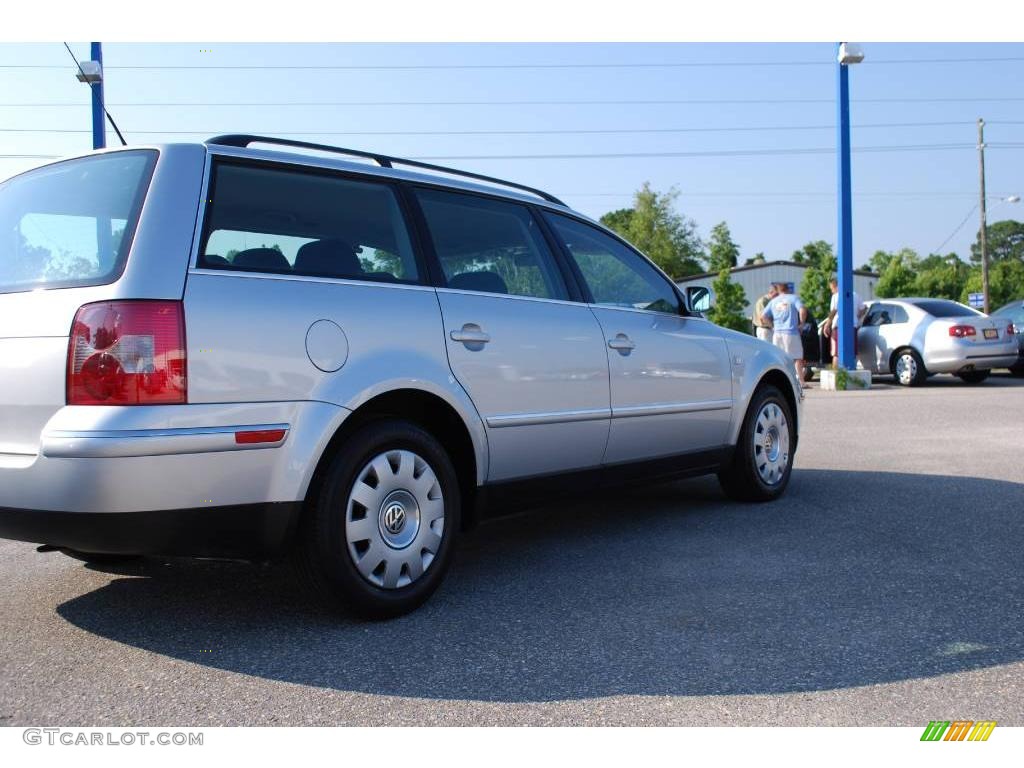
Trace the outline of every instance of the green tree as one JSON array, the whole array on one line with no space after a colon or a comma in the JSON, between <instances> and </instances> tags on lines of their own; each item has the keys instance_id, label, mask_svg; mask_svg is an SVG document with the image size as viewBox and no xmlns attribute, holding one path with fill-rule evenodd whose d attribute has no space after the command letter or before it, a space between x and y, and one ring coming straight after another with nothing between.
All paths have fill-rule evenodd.
<instances>
[{"instance_id":1,"label":"green tree","mask_svg":"<svg viewBox=\"0 0 1024 768\"><path fill-rule=\"evenodd\" d=\"M744 265L747 266L753 265L762 264L766 263L766 258L764 252L757 252L752 258L748 258L744 261Z\"/></svg>"},{"instance_id":2,"label":"green tree","mask_svg":"<svg viewBox=\"0 0 1024 768\"><path fill-rule=\"evenodd\" d=\"M990 264L989 275L990 297L990 309L994 310L1011 301L1024 299L1024 261L1010 258ZM982 277L980 268L973 268L968 278L964 289L959 299L962 303L968 303L968 294L972 292L982 292Z\"/></svg>"},{"instance_id":3,"label":"green tree","mask_svg":"<svg viewBox=\"0 0 1024 768\"><path fill-rule=\"evenodd\" d=\"M800 249L793 253L791 260L797 263L806 264L813 266L820 266L825 260L834 259L831 245L823 240L809 242Z\"/></svg>"},{"instance_id":4,"label":"green tree","mask_svg":"<svg viewBox=\"0 0 1024 768\"><path fill-rule=\"evenodd\" d=\"M807 244L793 254L792 260L807 265L800 287L800 298L814 318L819 321L827 315L831 298L829 280L836 271L837 263L830 244L824 241L814 241Z\"/></svg>"},{"instance_id":5,"label":"green tree","mask_svg":"<svg viewBox=\"0 0 1024 768\"><path fill-rule=\"evenodd\" d=\"M601 222L621 235L649 257L671 277L676 280L702 271L702 244L696 233L696 223L675 211L674 205L679 194L675 187L664 193L653 191L646 181L635 194L633 208L610 212L601 217Z\"/></svg>"},{"instance_id":6,"label":"green tree","mask_svg":"<svg viewBox=\"0 0 1024 768\"><path fill-rule=\"evenodd\" d=\"M986 226L986 243L990 264L1009 259L1024 261L1024 223L1013 220L1005 220ZM980 236L976 236L975 242L971 247L971 260L977 263L981 261Z\"/></svg>"},{"instance_id":7,"label":"green tree","mask_svg":"<svg viewBox=\"0 0 1024 768\"><path fill-rule=\"evenodd\" d=\"M750 319L744 309L749 304L742 286L732 281L729 268L723 267L711 285L715 296L715 302L708 314L708 319L720 326L750 334L752 329Z\"/></svg>"},{"instance_id":8,"label":"green tree","mask_svg":"<svg viewBox=\"0 0 1024 768\"><path fill-rule=\"evenodd\" d=\"M708 271L717 272L737 266L739 254L739 247L732 241L730 232L727 223L723 221L713 227L708 245Z\"/></svg>"},{"instance_id":9,"label":"green tree","mask_svg":"<svg viewBox=\"0 0 1024 768\"><path fill-rule=\"evenodd\" d=\"M917 295L935 298L943 298L959 301L963 293L972 269L953 252L944 256L933 254L919 261L916 266L916 276L912 292Z\"/></svg>"},{"instance_id":10,"label":"green tree","mask_svg":"<svg viewBox=\"0 0 1024 768\"><path fill-rule=\"evenodd\" d=\"M916 289L918 257L916 252L908 248L904 248L899 251L888 254L876 288L877 295L881 298L904 297L913 295ZM879 257L879 252L874 255Z\"/></svg>"}]
</instances>

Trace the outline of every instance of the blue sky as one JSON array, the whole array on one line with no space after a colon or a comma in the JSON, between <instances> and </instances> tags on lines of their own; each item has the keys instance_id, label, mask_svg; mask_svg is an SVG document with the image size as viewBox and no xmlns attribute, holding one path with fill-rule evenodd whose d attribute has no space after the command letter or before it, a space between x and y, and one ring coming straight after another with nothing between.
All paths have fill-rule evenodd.
<instances>
[{"instance_id":1,"label":"blue sky","mask_svg":"<svg viewBox=\"0 0 1024 768\"><path fill-rule=\"evenodd\" d=\"M104 45L107 104L130 143L197 140L222 132L270 133L415 157L460 158L436 161L545 188L592 217L629 204L632 192L646 180L658 189L679 188L678 210L695 220L703 237L718 221L727 220L744 258L763 250L769 259L785 258L809 239L835 240L835 159L833 153L778 154L787 151L830 150L836 145L834 44L268 44L109 44ZM909 246L924 254L937 248L966 217L977 199L976 118L986 118L986 142L993 146L987 153L988 192L994 198L1024 193L1024 90L1024 44L875 44L864 42L867 61L851 69L853 147L916 147L920 149L859 152L853 158L855 266L864 263L875 250ZM91 148L89 90L75 80L72 61L61 44L5 44L0 50L0 178L40 162L4 155L77 153ZM974 215L942 250L965 253L978 228ZM990 220L1024 217L1024 206L989 200ZM644 153L655 157L508 158L517 155L595 155ZM79 58L88 58L88 43L71 43ZM257 65L262 69L216 69Z\"/></svg>"}]
</instances>

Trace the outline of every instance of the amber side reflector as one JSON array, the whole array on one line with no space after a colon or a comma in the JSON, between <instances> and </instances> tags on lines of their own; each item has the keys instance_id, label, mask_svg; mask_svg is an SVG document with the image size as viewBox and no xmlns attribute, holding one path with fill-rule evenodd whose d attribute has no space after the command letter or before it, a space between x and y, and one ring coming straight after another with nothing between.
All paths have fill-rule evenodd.
<instances>
[{"instance_id":1,"label":"amber side reflector","mask_svg":"<svg viewBox=\"0 0 1024 768\"><path fill-rule=\"evenodd\" d=\"M273 443L281 441L286 434L286 430L282 429L276 429L272 430L267 430L245 431L235 432L235 440L236 444L246 444Z\"/></svg>"}]
</instances>

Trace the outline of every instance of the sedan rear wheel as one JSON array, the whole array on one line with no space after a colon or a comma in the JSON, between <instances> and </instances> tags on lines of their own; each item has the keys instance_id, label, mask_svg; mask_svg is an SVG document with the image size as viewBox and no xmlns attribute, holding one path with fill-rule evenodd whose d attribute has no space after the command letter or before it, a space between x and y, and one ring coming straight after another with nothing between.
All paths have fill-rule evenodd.
<instances>
[{"instance_id":1,"label":"sedan rear wheel","mask_svg":"<svg viewBox=\"0 0 1024 768\"><path fill-rule=\"evenodd\" d=\"M914 349L904 348L896 353L894 365L894 372L897 383L903 386L918 386L924 382L928 375L920 356Z\"/></svg>"}]
</instances>

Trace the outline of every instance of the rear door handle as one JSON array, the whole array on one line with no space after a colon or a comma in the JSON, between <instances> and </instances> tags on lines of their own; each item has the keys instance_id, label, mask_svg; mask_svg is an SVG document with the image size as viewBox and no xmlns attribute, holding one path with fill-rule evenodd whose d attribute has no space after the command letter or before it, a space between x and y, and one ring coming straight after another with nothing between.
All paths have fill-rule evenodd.
<instances>
[{"instance_id":1,"label":"rear door handle","mask_svg":"<svg viewBox=\"0 0 1024 768\"><path fill-rule=\"evenodd\" d=\"M482 345L490 342L491 337L477 325L472 323L467 323L459 330L452 330L449 337L454 341L470 345Z\"/></svg>"},{"instance_id":2,"label":"rear door handle","mask_svg":"<svg viewBox=\"0 0 1024 768\"><path fill-rule=\"evenodd\" d=\"M636 347L635 343L625 334L619 333L612 339L608 340L608 345L609 347L618 351L623 354L627 354Z\"/></svg>"}]
</instances>

